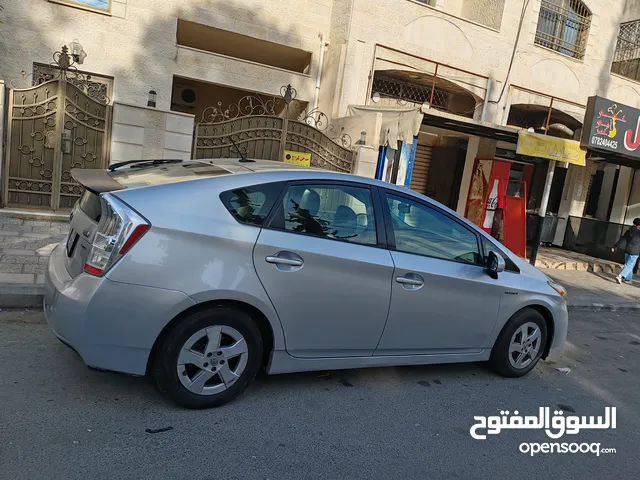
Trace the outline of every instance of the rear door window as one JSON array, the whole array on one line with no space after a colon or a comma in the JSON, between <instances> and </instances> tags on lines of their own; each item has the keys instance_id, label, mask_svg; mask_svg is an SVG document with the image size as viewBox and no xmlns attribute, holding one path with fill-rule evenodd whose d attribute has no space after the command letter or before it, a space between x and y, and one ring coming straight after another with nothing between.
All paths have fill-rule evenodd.
<instances>
[{"instance_id":1,"label":"rear door window","mask_svg":"<svg viewBox=\"0 0 640 480\"><path fill-rule=\"evenodd\" d=\"M245 187L223 192L220 196L221 200L227 209L236 220L241 223L257 226L262 226L266 218L269 214L285 184L281 182Z\"/></svg>"},{"instance_id":2,"label":"rear door window","mask_svg":"<svg viewBox=\"0 0 640 480\"><path fill-rule=\"evenodd\" d=\"M78 202L78 206L89 218L97 223L100 219L101 215L101 202L99 196L87 190L86 189Z\"/></svg>"},{"instance_id":3,"label":"rear door window","mask_svg":"<svg viewBox=\"0 0 640 480\"><path fill-rule=\"evenodd\" d=\"M283 198L270 226L274 228L296 233L316 236L328 239L373 246L377 245L377 238L373 202L370 189L348 185L304 185L296 184L290 186Z\"/></svg>"}]
</instances>

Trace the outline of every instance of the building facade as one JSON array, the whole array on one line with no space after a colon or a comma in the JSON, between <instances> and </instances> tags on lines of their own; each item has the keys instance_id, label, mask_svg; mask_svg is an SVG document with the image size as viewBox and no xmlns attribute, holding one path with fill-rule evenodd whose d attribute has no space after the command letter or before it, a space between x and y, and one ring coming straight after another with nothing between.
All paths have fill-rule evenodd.
<instances>
[{"instance_id":1,"label":"building facade","mask_svg":"<svg viewBox=\"0 0 640 480\"><path fill-rule=\"evenodd\" d=\"M509 190L526 184L526 210L531 216L544 207L551 218L545 241L563 246L568 227L593 231L589 241L603 242L618 231L610 225L629 224L639 209L633 202L640 197L640 177L636 180L634 162L588 152L583 166L558 161L551 179L548 160L518 153L518 136L521 130L564 140L580 140L588 98L596 95L633 107L640 107L640 3L629 0L382 0L373 3L363 0L283 0L253 1L191 0L179 3L162 0L26 0L22 2L3 2L0 74L6 93L0 128L4 124L3 200L16 189L25 174L9 169L17 163L32 161L39 150L14 152L25 143L15 137L17 109L10 109L18 90L31 88L45 69L51 77L52 54L65 46L82 48L75 67L103 92L109 115L98 139L105 144L98 155L111 162L134 158L187 157L196 156L198 124L221 114L227 121L248 95L264 104L285 94L287 84L295 88L296 108L282 102L269 105L270 115L294 119L312 111L314 120L341 126L359 146L354 172L374 176L381 146L397 147L397 139L414 144L413 173L407 179L407 186L433 197L468 217L473 210L474 178L480 160L502 162ZM420 121L413 140L388 127L389 112L416 111ZM63 209L74 198L70 193L55 205ZM50 171L64 183L65 166ZM53 163L66 146L50 149ZM548 202L542 198L547 180L551 182ZM252 102L247 112L266 114ZM70 153L69 167L80 162Z\"/></svg>"}]
</instances>

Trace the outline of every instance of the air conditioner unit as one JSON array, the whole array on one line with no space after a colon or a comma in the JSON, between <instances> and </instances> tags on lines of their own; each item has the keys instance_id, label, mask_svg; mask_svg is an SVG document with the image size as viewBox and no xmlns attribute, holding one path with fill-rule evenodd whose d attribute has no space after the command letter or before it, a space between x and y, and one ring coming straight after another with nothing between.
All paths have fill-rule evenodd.
<instances>
[{"instance_id":1,"label":"air conditioner unit","mask_svg":"<svg viewBox=\"0 0 640 480\"><path fill-rule=\"evenodd\" d=\"M195 88L187 86L181 85L173 85L172 96L172 103L180 105L191 106L195 105L197 98L197 92Z\"/></svg>"}]
</instances>

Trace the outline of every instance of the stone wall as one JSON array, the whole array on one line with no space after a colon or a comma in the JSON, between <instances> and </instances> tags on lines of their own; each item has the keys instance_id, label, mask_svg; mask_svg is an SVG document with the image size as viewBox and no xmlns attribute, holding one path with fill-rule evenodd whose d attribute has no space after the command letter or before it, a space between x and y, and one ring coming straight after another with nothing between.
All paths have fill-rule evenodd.
<instances>
[{"instance_id":1,"label":"stone wall","mask_svg":"<svg viewBox=\"0 0 640 480\"><path fill-rule=\"evenodd\" d=\"M115 103L113 113L113 124L110 163L116 163L122 161L141 159L160 159L164 158L179 159L190 159L193 137L194 117L190 115L119 103Z\"/></svg>"}]
</instances>

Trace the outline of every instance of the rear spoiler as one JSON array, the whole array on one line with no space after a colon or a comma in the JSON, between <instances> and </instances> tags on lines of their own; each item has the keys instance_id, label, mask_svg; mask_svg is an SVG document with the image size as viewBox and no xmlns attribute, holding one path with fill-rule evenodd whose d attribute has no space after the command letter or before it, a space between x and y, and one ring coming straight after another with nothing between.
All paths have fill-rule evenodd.
<instances>
[{"instance_id":1,"label":"rear spoiler","mask_svg":"<svg viewBox=\"0 0 640 480\"><path fill-rule=\"evenodd\" d=\"M120 190L124 190L126 187L111 177L107 171L100 169L91 169L73 168L70 172L74 180L80 184L86 189L93 193L98 195L104 193Z\"/></svg>"}]
</instances>

